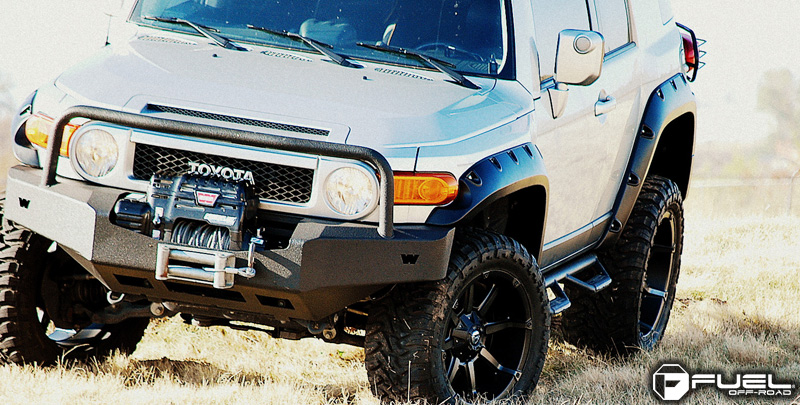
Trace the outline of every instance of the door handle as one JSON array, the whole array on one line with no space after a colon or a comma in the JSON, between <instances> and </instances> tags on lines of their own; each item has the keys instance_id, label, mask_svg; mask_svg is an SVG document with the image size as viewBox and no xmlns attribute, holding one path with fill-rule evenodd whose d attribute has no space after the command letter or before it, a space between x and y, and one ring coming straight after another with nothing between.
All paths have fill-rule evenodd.
<instances>
[{"instance_id":1,"label":"door handle","mask_svg":"<svg viewBox=\"0 0 800 405\"><path fill-rule=\"evenodd\" d=\"M616 108L617 102L615 98L609 95L604 99L598 100L595 104L595 115L598 116L609 113Z\"/></svg>"}]
</instances>

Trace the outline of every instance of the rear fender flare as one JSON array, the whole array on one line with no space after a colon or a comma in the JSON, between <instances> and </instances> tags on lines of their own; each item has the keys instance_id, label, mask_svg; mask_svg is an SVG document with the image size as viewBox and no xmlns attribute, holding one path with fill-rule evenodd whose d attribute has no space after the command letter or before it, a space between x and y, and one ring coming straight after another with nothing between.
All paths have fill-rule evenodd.
<instances>
[{"instance_id":1,"label":"rear fender flare","mask_svg":"<svg viewBox=\"0 0 800 405\"><path fill-rule=\"evenodd\" d=\"M621 231L625 226L641 191L644 181L650 170L657 148L668 125L684 115L691 115L693 121L696 114L696 105L695 96L690 87L688 81L683 74L677 74L661 84L651 93L644 111L643 116L634 144L626 173L617 196L613 210L614 218L609 227L601 245L607 245L615 243ZM694 143L692 135L691 154L693 155Z\"/></svg>"}]
</instances>

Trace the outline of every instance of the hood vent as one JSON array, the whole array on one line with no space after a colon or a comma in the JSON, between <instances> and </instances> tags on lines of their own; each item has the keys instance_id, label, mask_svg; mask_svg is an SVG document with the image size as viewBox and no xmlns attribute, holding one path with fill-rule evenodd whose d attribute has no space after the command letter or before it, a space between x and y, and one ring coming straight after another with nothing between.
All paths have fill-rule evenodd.
<instances>
[{"instance_id":1,"label":"hood vent","mask_svg":"<svg viewBox=\"0 0 800 405\"><path fill-rule=\"evenodd\" d=\"M180 108L153 104L149 104L144 112L147 113L163 113L179 115L209 120L225 122L236 124L270 129L289 132L323 136L328 136L330 131L322 129L306 127L294 125L232 116Z\"/></svg>"},{"instance_id":2,"label":"hood vent","mask_svg":"<svg viewBox=\"0 0 800 405\"><path fill-rule=\"evenodd\" d=\"M197 45L197 43L193 42L176 39L172 38L157 36L148 35L146 36L139 37L140 40L147 41L155 42L168 43L186 45Z\"/></svg>"},{"instance_id":3,"label":"hood vent","mask_svg":"<svg viewBox=\"0 0 800 405\"><path fill-rule=\"evenodd\" d=\"M398 70L385 68L375 68L375 71L381 73L410 78L421 80L430 81L434 81L433 79L420 75Z\"/></svg>"},{"instance_id":4,"label":"hood vent","mask_svg":"<svg viewBox=\"0 0 800 405\"><path fill-rule=\"evenodd\" d=\"M278 52L269 50L261 51L262 54L269 56L298 61L312 62L312 59L291 54L282 52Z\"/></svg>"}]
</instances>

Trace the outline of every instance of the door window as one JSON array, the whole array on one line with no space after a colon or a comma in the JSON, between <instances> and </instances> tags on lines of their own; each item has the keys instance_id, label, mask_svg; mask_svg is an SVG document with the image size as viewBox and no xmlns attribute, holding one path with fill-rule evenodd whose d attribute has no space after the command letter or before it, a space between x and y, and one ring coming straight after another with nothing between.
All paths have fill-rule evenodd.
<instances>
[{"instance_id":1,"label":"door window","mask_svg":"<svg viewBox=\"0 0 800 405\"><path fill-rule=\"evenodd\" d=\"M607 54L619 48L624 46L630 42L629 16L628 13L627 0L595 0L599 22L599 30L605 39L605 49Z\"/></svg>"}]
</instances>

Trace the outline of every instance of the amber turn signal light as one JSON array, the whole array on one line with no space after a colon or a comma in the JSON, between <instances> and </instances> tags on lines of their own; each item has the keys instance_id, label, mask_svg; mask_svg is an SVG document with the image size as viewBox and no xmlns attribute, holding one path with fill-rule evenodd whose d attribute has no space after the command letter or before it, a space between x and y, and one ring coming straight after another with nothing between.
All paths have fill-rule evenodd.
<instances>
[{"instance_id":1,"label":"amber turn signal light","mask_svg":"<svg viewBox=\"0 0 800 405\"><path fill-rule=\"evenodd\" d=\"M49 135L53 125L53 119L41 113L37 113L28 119L25 131L27 139L33 144L47 149ZM81 125L67 124L65 127L60 150L60 156L69 156L69 146L71 138L74 133Z\"/></svg>"},{"instance_id":2,"label":"amber turn signal light","mask_svg":"<svg viewBox=\"0 0 800 405\"><path fill-rule=\"evenodd\" d=\"M443 205L451 202L456 198L458 191L458 182L453 175L446 173L418 173L398 172L394 174L395 194L394 203L400 205Z\"/></svg>"}]
</instances>

